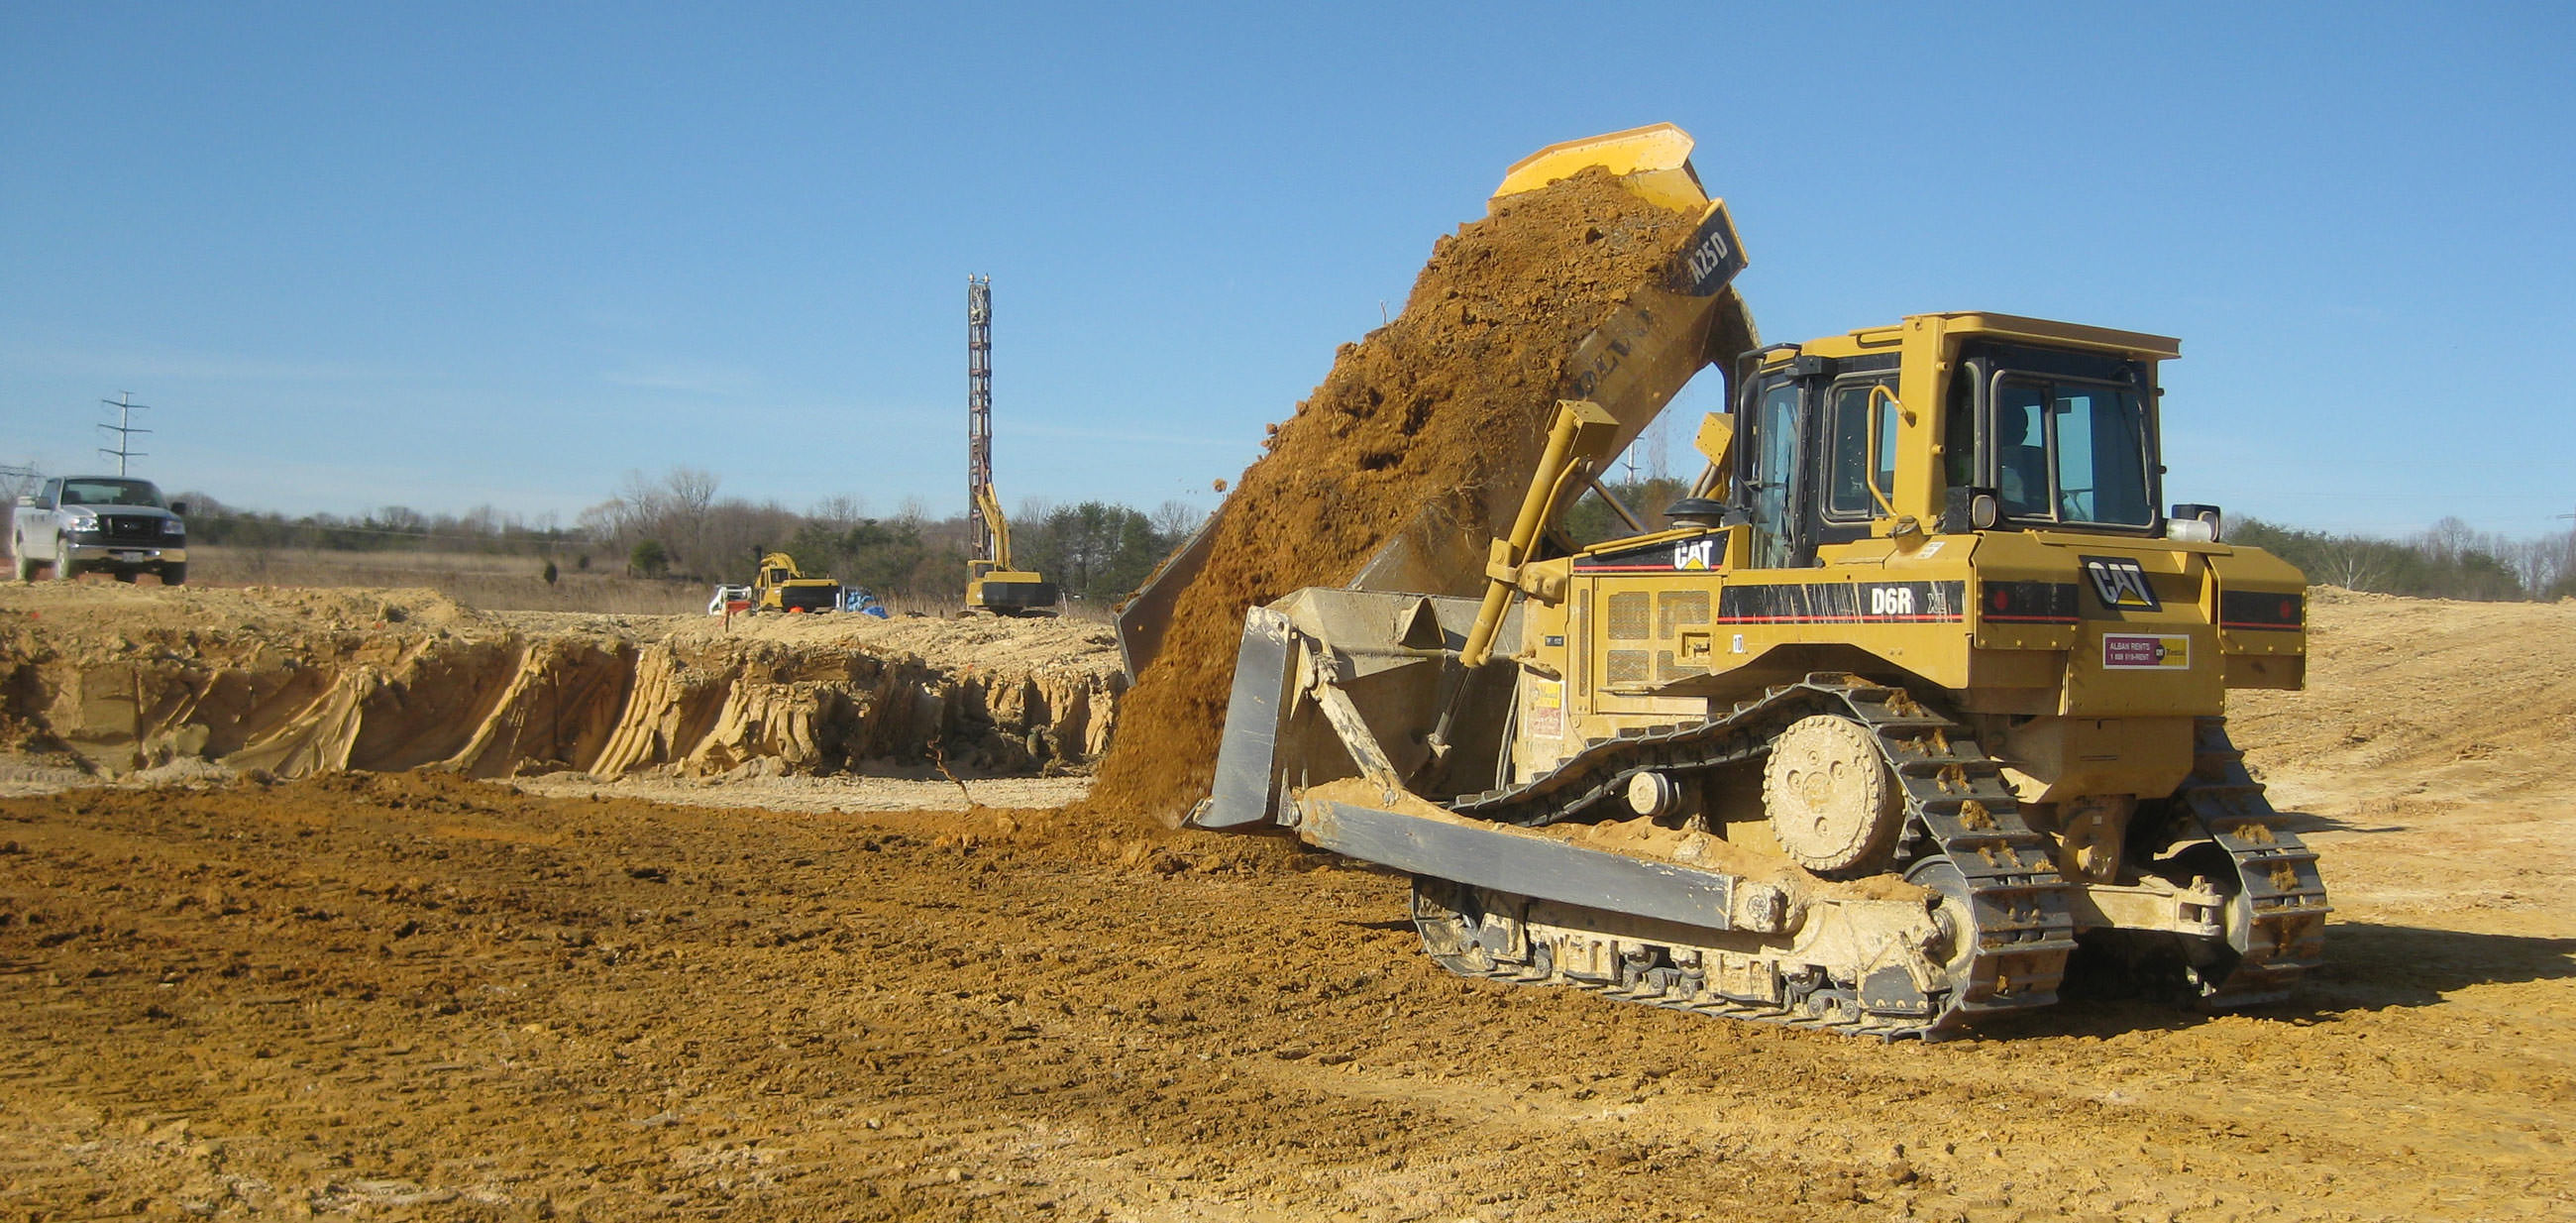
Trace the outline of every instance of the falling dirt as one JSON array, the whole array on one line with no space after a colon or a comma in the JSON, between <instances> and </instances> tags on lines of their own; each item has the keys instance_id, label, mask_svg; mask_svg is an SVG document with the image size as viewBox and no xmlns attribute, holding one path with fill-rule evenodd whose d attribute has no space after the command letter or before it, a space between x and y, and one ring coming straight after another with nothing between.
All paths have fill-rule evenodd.
<instances>
[{"instance_id":1,"label":"falling dirt","mask_svg":"<svg viewBox=\"0 0 2576 1223\"><path fill-rule=\"evenodd\" d=\"M1106 626L1051 620L879 620L864 616L661 617L472 612L430 591L152 589L51 583L0 591L0 735L22 749L51 749L85 769L114 775L193 762L288 777L344 769L443 768L482 778L565 770L603 777L845 773L937 765L967 775L1083 768L1104 750L1122 687Z\"/></svg>"},{"instance_id":2,"label":"falling dirt","mask_svg":"<svg viewBox=\"0 0 2576 1223\"><path fill-rule=\"evenodd\" d=\"M2323 859L2336 904L2325 966L2287 1009L2210 1019L2127 1002L2071 1002L1953 1043L1884 1045L1679 1015L1577 993L1449 978L1419 953L1401 880L1265 841L1133 827L1076 811L797 813L667 806L616 796L549 798L443 773L329 774L278 784L99 786L0 802L0 1218L219 1217L1297 1220L2276 1220L2576 1219L2576 817L2567 729L2576 716L2576 609L2319 597L2310 693L2239 697L2238 736Z\"/></svg>"},{"instance_id":3,"label":"falling dirt","mask_svg":"<svg viewBox=\"0 0 2576 1223\"><path fill-rule=\"evenodd\" d=\"M1542 190L1496 202L1492 214L1438 241L1400 316L1356 344L1343 345L1326 380L1269 439L1270 452L1244 472L1210 528L1215 534L1208 564L1176 602L1163 643L1122 711L1125 728L1101 767L1094 805L1170 823L1207 790L1244 612L1307 585L1342 585L1394 533L1428 506L1489 530L1507 526L1523 489L1496 473L1524 472L1533 464L1552 405L1567 392L1570 360L1586 337L1632 292L1663 282L1698 219L1643 202L1603 172L1590 171Z\"/></svg>"}]
</instances>

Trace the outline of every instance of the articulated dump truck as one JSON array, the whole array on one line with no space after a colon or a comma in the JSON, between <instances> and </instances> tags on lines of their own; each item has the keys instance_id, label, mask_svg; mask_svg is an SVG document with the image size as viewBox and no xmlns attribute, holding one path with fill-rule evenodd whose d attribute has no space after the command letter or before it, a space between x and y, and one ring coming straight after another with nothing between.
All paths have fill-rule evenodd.
<instances>
[{"instance_id":1,"label":"articulated dump truck","mask_svg":"<svg viewBox=\"0 0 2576 1223\"><path fill-rule=\"evenodd\" d=\"M1647 1004L1887 1038L1954 1036L1982 1016L2051 1005L2068 973L2221 1009L2278 1001L2319 958L2327 903L2314 858L2268 804L2229 743L2221 714L2228 687L2299 688L2304 677L2305 580L2280 559L2225 543L2215 507L2162 504L2157 368L2179 349L2164 337L1991 313L1928 314L1806 343L1710 352L1741 247L1687 164L1688 138L1661 127L1556 147L1515 168L1504 193L1600 163L1666 206L1706 211L1705 235L1667 287L1644 291L1594 339L1628 360L1568 388L1507 533L1480 541L1464 564L1421 531L1397 537L1351 588L1309 588L1247 613L1212 795L1190 818L1198 828L1278 833L1414 875L1412 915L1429 955L1461 975L1583 987ZM1578 547L1557 526L1564 509L1704 362L1725 374L1730 409L1700 421L1696 445L1709 464L1662 531Z\"/></svg>"}]
</instances>

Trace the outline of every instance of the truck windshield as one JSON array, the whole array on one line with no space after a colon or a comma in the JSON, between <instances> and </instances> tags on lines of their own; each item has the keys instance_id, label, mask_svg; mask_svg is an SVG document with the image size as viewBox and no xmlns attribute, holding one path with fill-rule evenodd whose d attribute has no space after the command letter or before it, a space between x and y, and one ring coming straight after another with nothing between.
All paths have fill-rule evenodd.
<instances>
[{"instance_id":1,"label":"truck windshield","mask_svg":"<svg viewBox=\"0 0 2576 1223\"><path fill-rule=\"evenodd\" d=\"M2004 514L2017 519L2139 527L2151 526L2154 520L2144 420L2138 395L2126 385L2007 372L1997 378L1994 400L1996 477Z\"/></svg>"},{"instance_id":2,"label":"truck windshield","mask_svg":"<svg viewBox=\"0 0 2576 1223\"><path fill-rule=\"evenodd\" d=\"M167 508L157 488L149 481L118 479L66 479L63 485L60 501L61 506L83 505Z\"/></svg>"}]
</instances>

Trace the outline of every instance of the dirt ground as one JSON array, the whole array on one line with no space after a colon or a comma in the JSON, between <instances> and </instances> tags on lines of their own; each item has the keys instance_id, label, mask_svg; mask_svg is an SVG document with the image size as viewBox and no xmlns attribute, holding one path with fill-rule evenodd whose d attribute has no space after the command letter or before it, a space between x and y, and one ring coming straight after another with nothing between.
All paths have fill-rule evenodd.
<instances>
[{"instance_id":1,"label":"dirt ground","mask_svg":"<svg viewBox=\"0 0 2576 1223\"><path fill-rule=\"evenodd\" d=\"M2315 604L2313 691L2241 699L2234 721L2282 806L2305 812L2336 895L2327 966L2287 1010L2210 1019L2120 1002L2076 1002L1954 1043L1882 1045L1676 1015L1579 994L1451 979L1428 962L1403 919L1403 881L1259 842L1160 831L1061 810L804 811L655 804L608 785L476 782L439 774L340 774L272 784L93 786L0 801L0 1218L232 1217L1288 1220L1723 1219L1943 1220L2576 1219L2576 801L2576 608L2431 603L2326 595Z\"/></svg>"}]
</instances>

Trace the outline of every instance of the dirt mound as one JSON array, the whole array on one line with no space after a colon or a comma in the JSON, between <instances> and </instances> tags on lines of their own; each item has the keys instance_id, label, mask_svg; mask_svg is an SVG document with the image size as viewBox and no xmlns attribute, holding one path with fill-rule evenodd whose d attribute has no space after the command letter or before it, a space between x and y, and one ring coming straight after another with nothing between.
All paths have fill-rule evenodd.
<instances>
[{"instance_id":1,"label":"dirt mound","mask_svg":"<svg viewBox=\"0 0 2576 1223\"><path fill-rule=\"evenodd\" d=\"M2433 785L2442 794L2488 800L2564 797L2576 767L2576 604L2482 603L2408 599L2317 587L2311 601L2309 686L2303 693L2241 692L2230 695L2230 724L2238 742L2262 745L2252 755L2274 781L2330 789L2352 803L2400 803Z\"/></svg>"},{"instance_id":2,"label":"dirt mound","mask_svg":"<svg viewBox=\"0 0 2576 1223\"><path fill-rule=\"evenodd\" d=\"M1567 394L1568 362L1594 328L1639 286L1659 282L1693 232L1697 218L1648 204L1596 169L1496 205L1492 215L1438 241L1399 318L1339 352L1328 378L1269 439L1270 452L1244 472L1211 528L1216 533L1207 566L1178 598L1162 646L1126 703L1124 728L1102 768L1090 804L1169 823L1208 790L1244 611L1304 586L1344 584L1389 537L1428 506L1461 522L1506 526L1522 489L1494 487L1493 473L1532 465L1553 403Z\"/></svg>"},{"instance_id":3,"label":"dirt mound","mask_svg":"<svg viewBox=\"0 0 2576 1223\"><path fill-rule=\"evenodd\" d=\"M429 591L166 590L48 585L0 593L0 741L24 751L63 753L112 776L192 760L289 776L346 769L386 771L436 766L485 778L563 769L611 777L646 771L685 776L830 773L938 762L963 774L1029 773L1085 765L1103 751L1122 685L1106 627L1045 621L887 621L841 616L712 620L703 617L493 616L471 612Z\"/></svg>"}]
</instances>

